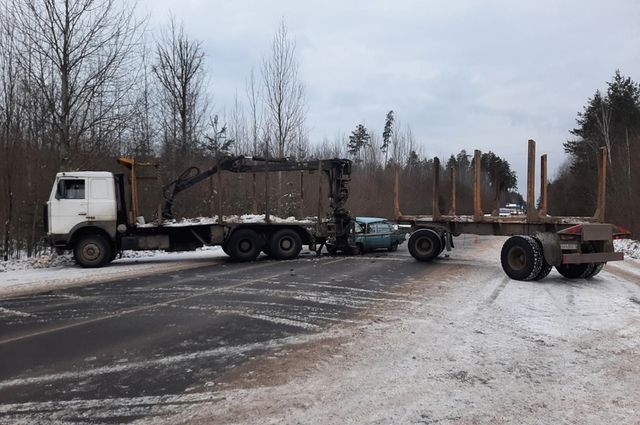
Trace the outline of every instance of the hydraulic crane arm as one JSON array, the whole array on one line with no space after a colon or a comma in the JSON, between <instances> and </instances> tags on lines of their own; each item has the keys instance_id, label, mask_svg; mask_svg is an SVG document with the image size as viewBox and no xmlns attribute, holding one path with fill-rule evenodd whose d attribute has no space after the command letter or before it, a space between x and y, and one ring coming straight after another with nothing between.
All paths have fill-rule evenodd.
<instances>
[{"instance_id":1,"label":"hydraulic crane arm","mask_svg":"<svg viewBox=\"0 0 640 425\"><path fill-rule=\"evenodd\" d=\"M331 208L335 215L349 215L345 208L345 204L348 197L348 190L347 183L350 179L351 169L351 161L347 159L339 159L296 161L285 159L271 159L258 157L230 156L219 159L215 165L203 172L196 167L191 167L184 172L175 180L163 187L165 202L162 213L163 219L173 219L172 207L177 195L220 171L227 171L237 173L248 173L290 171L312 171L321 170L327 175L330 185Z\"/></svg>"}]
</instances>

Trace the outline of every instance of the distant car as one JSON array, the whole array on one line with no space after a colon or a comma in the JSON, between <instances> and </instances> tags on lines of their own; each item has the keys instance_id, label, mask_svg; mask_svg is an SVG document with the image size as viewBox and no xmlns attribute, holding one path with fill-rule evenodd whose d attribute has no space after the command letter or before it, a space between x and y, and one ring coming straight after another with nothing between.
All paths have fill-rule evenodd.
<instances>
[{"instance_id":1,"label":"distant car","mask_svg":"<svg viewBox=\"0 0 640 425\"><path fill-rule=\"evenodd\" d=\"M355 217L355 242L361 252L371 251L377 249L386 249L389 251L396 251L399 245L405 241L405 232L398 231L398 226L383 218L369 217Z\"/></svg>"},{"instance_id":2,"label":"distant car","mask_svg":"<svg viewBox=\"0 0 640 425\"><path fill-rule=\"evenodd\" d=\"M508 217L508 216L512 215L512 213L511 209L507 208L500 208L499 211L499 216L502 217Z\"/></svg>"}]
</instances>

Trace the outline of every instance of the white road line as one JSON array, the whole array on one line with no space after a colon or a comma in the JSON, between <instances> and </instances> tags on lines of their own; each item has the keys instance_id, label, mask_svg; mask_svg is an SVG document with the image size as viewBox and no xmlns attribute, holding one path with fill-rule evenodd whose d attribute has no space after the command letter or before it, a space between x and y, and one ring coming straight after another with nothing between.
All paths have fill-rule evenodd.
<instances>
[{"instance_id":1,"label":"white road line","mask_svg":"<svg viewBox=\"0 0 640 425\"><path fill-rule=\"evenodd\" d=\"M0 314L5 315L17 316L22 317L32 317L32 314L15 310L8 309L0 307Z\"/></svg>"}]
</instances>

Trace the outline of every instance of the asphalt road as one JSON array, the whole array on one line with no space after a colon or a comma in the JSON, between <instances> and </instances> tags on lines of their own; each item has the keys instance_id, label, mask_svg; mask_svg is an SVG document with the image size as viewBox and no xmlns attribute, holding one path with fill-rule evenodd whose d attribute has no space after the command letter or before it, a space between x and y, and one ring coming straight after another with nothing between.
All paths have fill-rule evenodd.
<instances>
[{"instance_id":1,"label":"asphalt road","mask_svg":"<svg viewBox=\"0 0 640 425\"><path fill-rule=\"evenodd\" d=\"M414 261L403 245L398 252L369 254L357 257L305 256L297 260L282 262L262 258L249 264L236 264L223 260L206 267L73 288L0 301L0 423L31 422L127 423L141 418L166 417L183 406L212 401L195 395L224 381L235 368L253 360L272 355L281 348L360 315L379 303L394 302L396 290L409 280L425 274L425 265Z\"/></svg>"}]
</instances>

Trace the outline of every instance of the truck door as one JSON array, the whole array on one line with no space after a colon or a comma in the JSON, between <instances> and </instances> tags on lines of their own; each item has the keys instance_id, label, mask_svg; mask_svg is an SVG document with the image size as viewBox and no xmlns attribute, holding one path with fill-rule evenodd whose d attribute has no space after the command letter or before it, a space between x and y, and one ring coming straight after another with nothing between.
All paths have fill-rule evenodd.
<instances>
[{"instance_id":1,"label":"truck door","mask_svg":"<svg viewBox=\"0 0 640 425\"><path fill-rule=\"evenodd\" d=\"M49 220L49 232L52 234L68 234L76 224L86 221L86 217L88 213L88 203L86 195L86 180L82 178L66 178L64 177L59 179L53 190L48 202Z\"/></svg>"},{"instance_id":2,"label":"truck door","mask_svg":"<svg viewBox=\"0 0 640 425\"><path fill-rule=\"evenodd\" d=\"M114 182L111 178L96 178L89 179L88 197L89 201L88 212L87 219L92 221L111 222L115 223L116 219L116 202Z\"/></svg>"}]
</instances>

